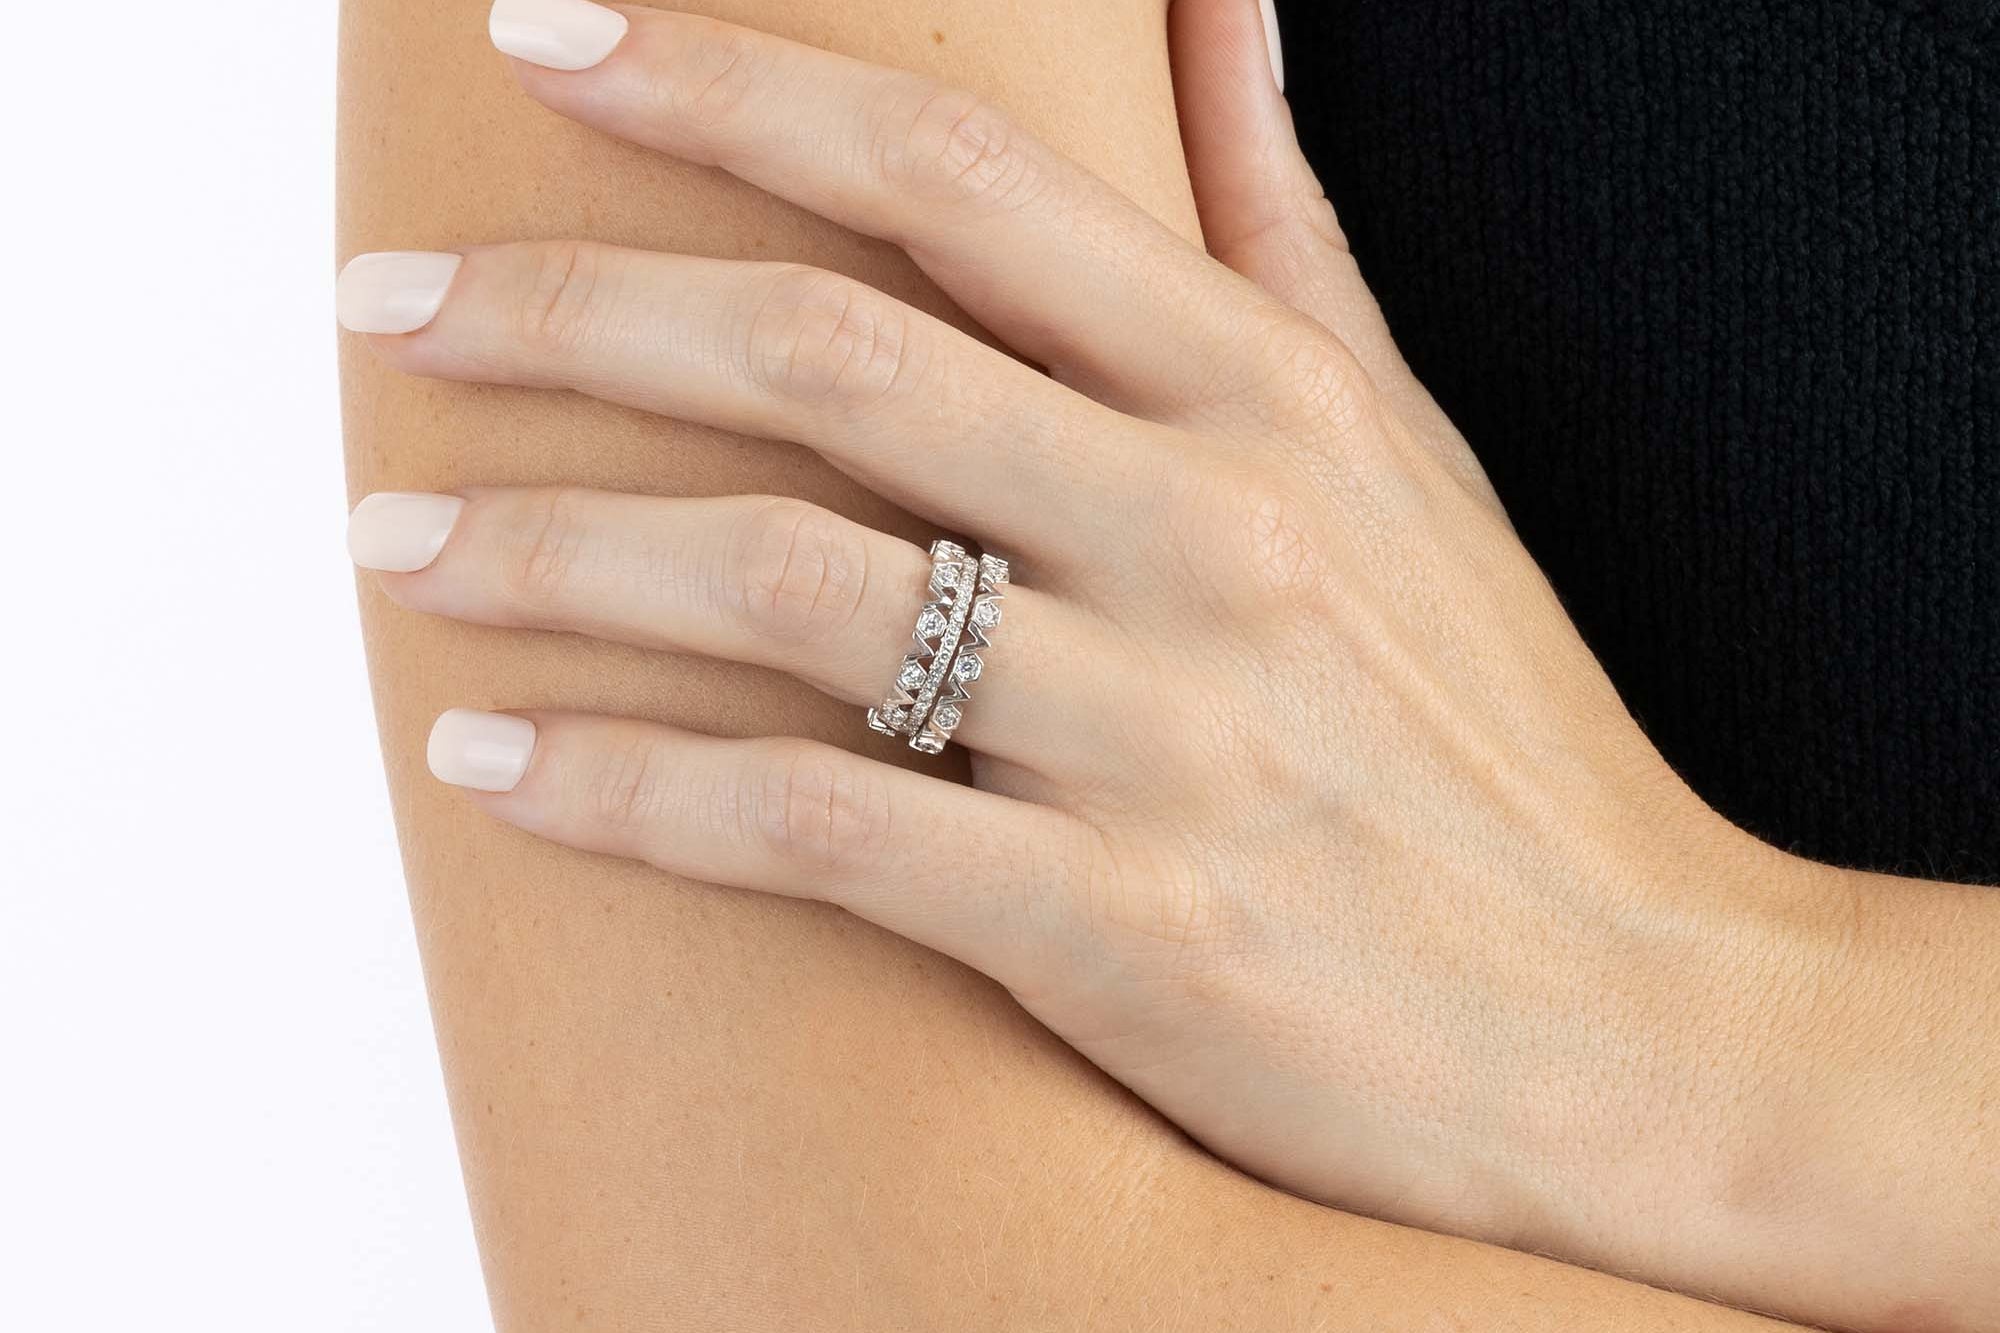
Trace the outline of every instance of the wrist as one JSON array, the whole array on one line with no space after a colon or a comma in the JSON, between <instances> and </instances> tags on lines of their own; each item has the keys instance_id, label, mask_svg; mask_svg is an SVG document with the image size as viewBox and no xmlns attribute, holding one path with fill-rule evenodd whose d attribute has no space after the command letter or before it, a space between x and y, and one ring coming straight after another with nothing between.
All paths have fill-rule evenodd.
<instances>
[{"instance_id":1,"label":"wrist","mask_svg":"<svg viewBox=\"0 0 2000 1333\"><path fill-rule=\"evenodd\" d=\"M1551 1172L1566 1197L1554 1209L1549 1246L1581 1262L1727 1298L1767 1294L1796 1198L1799 1111L1820 1101L1831 1071L1808 1068L1796 1056L1823 1010L1827 963L1843 954L1854 926L1851 902L1821 868L1761 843L1705 808L1652 824L1625 862L1624 895L1605 919L1604 946L1593 961L1602 1002L1585 1018L1598 1059L1574 1093L1570 1169Z\"/></svg>"},{"instance_id":2,"label":"wrist","mask_svg":"<svg viewBox=\"0 0 2000 1333\"><path fill-rule=\"evenodd\" d=\"M1976 1001L1976 994L1933 977L1952 931L1965 934L1959 890L1838 870L1780 852L1732 829L1680 854L1681 873L1655 876L1643 936L1654 1043L1632 1066L1643 1071L1635 1147L1605 1187L1633 1200L1600 1263L1644 1271L1656 1281L1859 1330L1993 1317L1966 1306L1967 1274L1996 1268L1972 1218L1927 1216L1930 1201L1962 1196L1964 1172L1991 1171L1992 1132L1981 1143L1976 1091L1952 1084L1980 1044L1980 1003L1934 1008L1938 996ZM1913 1257L1885 1287L1883 1255Z\"/></svg>"},{"instance_id":3,"label":"wrist","mask_svg":"<svg viewBox=\"0 0 2000 1333\"><path fill-rule=\"evenodd\" d=\"M2000 1131L1986 1109L2000 1101L2000 1079L1990 1043L2000 1013L1991 953L1991 891L1848 871L1788 857L1787 891L1752 917L1767 972L1761 1051L1735 1102L1738 1144L1728 1156L1722 1238L1741 1265L1764 1264L1766 1292L1792 1290L1791 1308L1821 1321L1862 1330L2000 1325L2000 1251L1992 1243L1993 1218L2000 1215Z\"/></svg>"}]
</instances>

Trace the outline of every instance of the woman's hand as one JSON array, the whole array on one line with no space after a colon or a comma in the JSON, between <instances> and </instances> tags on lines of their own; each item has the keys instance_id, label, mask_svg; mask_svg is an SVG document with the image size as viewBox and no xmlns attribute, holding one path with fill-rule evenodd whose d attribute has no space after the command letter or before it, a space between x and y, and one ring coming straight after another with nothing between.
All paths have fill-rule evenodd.
<instances>
[{"instance_id":1,"label":"woman's hand","mask_svg":"<svg viewBox=\"0 0 2000 1333\"><path fill-rule=\"evenodd\" d=\"M1737 833L1687 791L1642 737L1512 532L1463 441L1404 369L1289 136L1275 88L1189 130L1214 248L1264 285L1197 250L970 95L701 17L564 0L499 0L492 28L532 96L578 121L731 174L903 250L1026 365L934 317L833 273L547 242L356 258L340 279L341 319L404 371L443 378L569 388L648 411L810 447L895 501L1013 559L1014 578L956 737L974 751L977 789L797 739L719 739L641 722L555 714L448 713L431 737L431 765L496 816L540 835L727 885L826 900L983 969L1071 1043L1226 1158L1294 1191L1370 1213L1752 1298L1769 1292L1765 1250L1718 1259L1716 1238L1754 1233L1771 1115L1757 1098L1780 1007L1814 988L1805 940L1840 929L1797 864ZM793 500L468 489L460 496L370 496L354 514L353 550L404 606L491 624L554 629L761 664L859 705L877 703L896 674L934 568L923 548ZM1201 34L1217 63L1261 48L1254 6ZM1769 910L1741 914L1747 884Z\"/></svg>"}]
</instances>

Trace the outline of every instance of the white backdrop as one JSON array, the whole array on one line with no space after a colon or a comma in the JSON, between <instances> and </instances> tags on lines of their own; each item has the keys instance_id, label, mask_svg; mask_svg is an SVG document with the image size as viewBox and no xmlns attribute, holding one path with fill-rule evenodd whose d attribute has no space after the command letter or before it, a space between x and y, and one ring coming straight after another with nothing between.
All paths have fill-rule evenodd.
<instances>
[{"instance_id":1,"label":"white backdrop","mask_svg":"<svg viewBox=\"0 0 2000 1333\"><path fill-rule=\"evenodd\" d=\"M333 0L274 6L261 0L9 5L8 71L0 86L8 201L1 208L6 385L0 672L0 1328L33 1333L72 1331L488 1329L384 792L345 557L332 313Z\"/></svg>"}]
</instances>

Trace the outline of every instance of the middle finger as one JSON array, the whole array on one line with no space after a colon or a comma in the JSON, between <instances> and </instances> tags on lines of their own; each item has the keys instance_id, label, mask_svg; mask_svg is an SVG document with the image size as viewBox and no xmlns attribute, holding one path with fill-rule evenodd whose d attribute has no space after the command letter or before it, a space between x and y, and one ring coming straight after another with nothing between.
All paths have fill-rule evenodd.
<instances>
[{"instance_id":1,"label":"middle finger","mask_svg":"<svg viewBox=\"0 0 2000 1333\"><path fill-rule=\"evenodd\" d=\"M1104 548L1131 516L1113 513L1104 496L1143 494L1171 428L1124 417L933 317L851 278L798 265L702 259L576 241L475 246L460 256L399 253L358 256L343 269L337 295L343 324L376 336L375 349L399 369L432 377L571 389L643 410L750 435L798 441L906 509L991 538L1044 571L1062 567L1079 552ZM432 289L424 301L408 294L417 285Z\"/></svg>"}]
</instances>

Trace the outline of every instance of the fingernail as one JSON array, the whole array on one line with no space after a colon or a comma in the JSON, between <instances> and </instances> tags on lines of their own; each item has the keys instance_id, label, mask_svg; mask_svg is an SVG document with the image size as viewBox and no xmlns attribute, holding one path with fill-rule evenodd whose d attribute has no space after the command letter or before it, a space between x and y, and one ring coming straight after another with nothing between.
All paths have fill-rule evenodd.
<instances>
[{"instance_id":1,"label":"fingernail","mask_svg":"<svg viewBox=\"0 0 2000 1333\"><path fill-rule=\"evenodd\" d=\"M351 513L347 531L348 550L355 565L374 571L407 573L426 569L440 554L465 504L457 496L423 493L375 493L364 498Z\"/></svg>"},{"instance_id":2,"label":"fingernail","mask_svg":"<svg viewBox=\"0 0 2000 1333\"><path fill-rule=\"evenodd\" d=\"M1266 35L1272 71L1278 90L1282 93L1285 87L1285 74L1281 40L1275 8L1275 0L1261 0L1261 12Z\"/></svg>"},{"instance_id":3,"label":"fingernail","mask_svg":"<svg viewBox=\"0 0 2000 1333\"><path fill-rule=\"evenodd\" d=\"M629 26L626 16L589 0L495 0L489 15L489 33L493 43L501 52L550 69L573 71L587 69L601 62L622 40Z\"/></svg>"},{"instance_id":4,"label":"fingernail","mask_svg":"<svg viewBox=\"0 0 2000 1333\"><path fill-rule=\"evenodd\" d=\"M427 747L427 762L434 776L447 784L479 791L501 793L513 790L526 771L536 743L536 729L532 723L521 717L455 708L441 715L432 728Z\"/></svg>"},{"instance_id":5,"label":"fingernail","mask_svg":"<svg viewBox=\"0 0 2000 1333\"><path fill-rule=\"evenodd\" d=\"M459 254L423 252L388 252L357 255L343 268L337 281L336 310L341 326L359 333L402 334L421 329L435 317L463 260Z\"/></svg>"}]
</instances>

